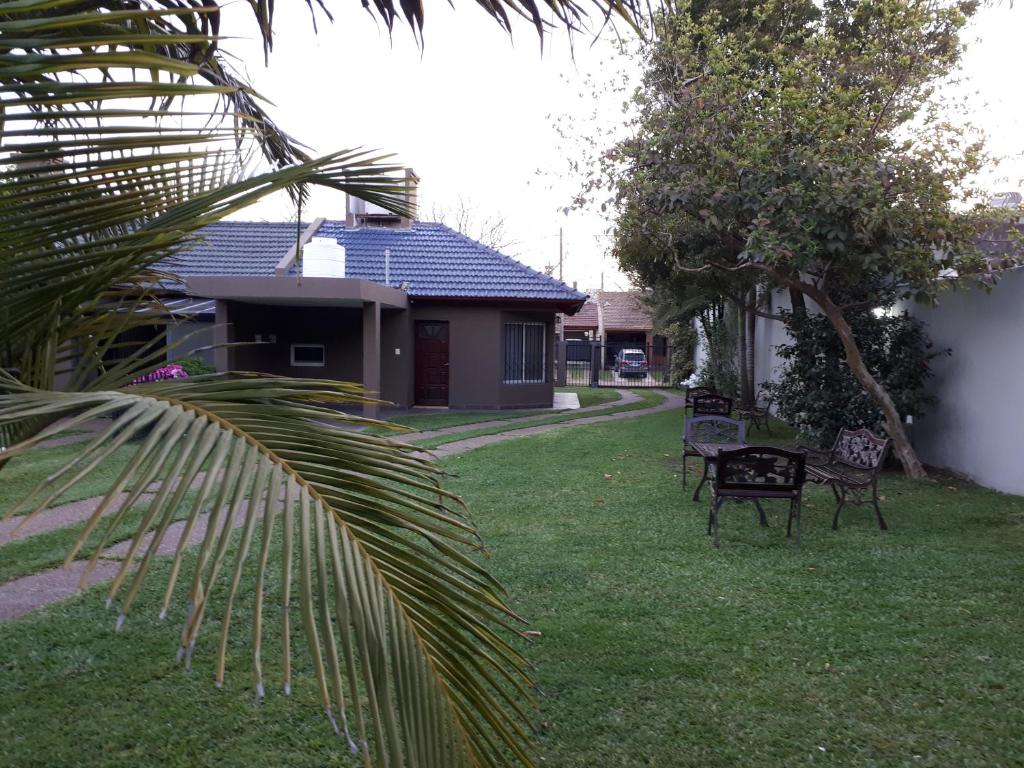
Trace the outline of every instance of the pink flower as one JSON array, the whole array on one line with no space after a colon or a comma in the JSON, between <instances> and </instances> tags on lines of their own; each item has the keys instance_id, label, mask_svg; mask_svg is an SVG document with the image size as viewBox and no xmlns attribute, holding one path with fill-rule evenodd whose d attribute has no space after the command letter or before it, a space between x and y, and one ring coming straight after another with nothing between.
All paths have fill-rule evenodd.
<instances>
[{"instance_id":1,"label":"pink flower","mask_svg":"<svg viewBox=\"0 0 1024 768\"><path fill-rule=\"evenodd\" d=\"M188 378L188 373L180 364L169 364L134 379L130 384L137 384L157 381L171 379Z\"/></svg>"}]
</instances>

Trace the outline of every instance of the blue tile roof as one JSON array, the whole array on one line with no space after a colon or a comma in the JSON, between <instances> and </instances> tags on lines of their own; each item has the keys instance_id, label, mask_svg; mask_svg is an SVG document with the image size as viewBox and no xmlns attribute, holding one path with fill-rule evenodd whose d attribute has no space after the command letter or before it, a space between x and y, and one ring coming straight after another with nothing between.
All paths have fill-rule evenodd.
<instances>
[{"instance_id":1,"label":"blue tile roof","mask_svg":"<svg viewBox=\"0 0 1024 768\"><path fill-rule=\"evenodd\" d=\"M324 221L314 236L333 238L346 249L346 276L384 283L384 250L390 250L390 284L396 287L408 282L407 294L415 298L467 298L572 301L583 302L587 296L562 283L441 224L416 221L409 229L369 227L348 228L341 221ZM162 267L183 277L233 275L272 276L277 264L295 242L296 223L240 222L219 222L200 231L203 241L195 248L175 256L173 262L165 262Z\"/></svg>"},{"instance_id":2,"label":"blue tile roof","mask_svg":"<svg viewBox=\"0 0 1024 768\"><path fill-rule=\"evenodd\" d=\"M416 297L496 298L584 301L585 295L546 275L441 224L416 221L409 230L371 227L347 228L342 222L328 221L322 224L315 236L333 238L345 248L346 275L384 283L384 250L390 250L390 283L395 287L407 281L409 296Z\"/></svg>"},{"instance_id":3,"label":"blue tile roof","mask_svg":"<svg viewBox=\"0 0 1024 768\"><path fill-rule=\"evenodd\" d=\"M295 222L256 222L222 221L203 228L198 233L199 240L187 251L180 252L162 262L159 268L183 276L246 276L273 275L276 265L296 242L297 226ZM300 225L304 231L307 225Z\"/></svg>"}]
</instances>

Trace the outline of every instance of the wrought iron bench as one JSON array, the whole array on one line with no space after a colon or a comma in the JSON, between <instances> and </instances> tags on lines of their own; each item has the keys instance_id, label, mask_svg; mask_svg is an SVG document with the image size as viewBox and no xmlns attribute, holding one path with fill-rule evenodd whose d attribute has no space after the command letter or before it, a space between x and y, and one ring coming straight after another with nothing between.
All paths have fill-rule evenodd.
<instances>
[{"instance_id":1,"label":"wrought iron bench","mask_svg":"<svg viewBox=\"0 0 1024 768\"><path fill-rule=\"evenodd\" d=\"M746 422L750 430L757 429L766 429L769 436L772 435L770 424L770 400L765 400L764 404L759 404L763 397L759 397L750 408L736 410L736 417Z\"/></svg>"},{"instance_id":2,"label":"wrought iron bench","mask_svg":"<svg viewBox=\"0 0 1024 768\"><path fill-rule=\"evenodd\" d=\"M715 395L719 394L712 389L705 387L691 387L687 389L685 400L686 407L693 408L693 399L696 397L708 395Z\"/></svg>"},{"instance_id":3,"label":"wrought iron bench","mask_svg":"<svg viewBox=\"0 0 1024 768\"><path fill-rule=\"evenodd\" d=\"M837 502L832 528L836 531L840 514L850 495L855 506L870 502L874 507L879 525L882 530L887 530L887 525L881 513L878 502L877 482L887 454L891 446L891 439L877 436L867 429L849 430L842 428L830 452L826 452L800 446L807 456L810 478L813 482L830 485ZM864 493L870 489L870 500L864 499Z\"/></svg>"},{"instance_id":4,"label":"wrought iron bench","mask_svg":"<svg viewBox=\"0 0 1024 768\"><path fill-rule=\"evenodd\" d=\"M763 499L784 499L790 502L787 524L787 539L791 536L793 519L797 524L796 540L800 544L801 532L800 514L802 490L806 477L806 453L771 447L750 446L731 450L723 450L716 456L708 523L708 534L714 534L714 546L719 547L719 511L725 500L752 501L758 509L762 526L767 524L759 502Z\"/></svg>"}]
</instances>

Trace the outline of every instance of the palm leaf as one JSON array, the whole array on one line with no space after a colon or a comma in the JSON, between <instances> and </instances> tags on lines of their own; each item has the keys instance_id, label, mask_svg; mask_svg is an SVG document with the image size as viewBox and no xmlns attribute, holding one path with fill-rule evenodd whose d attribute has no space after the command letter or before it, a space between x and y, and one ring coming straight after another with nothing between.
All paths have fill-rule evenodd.
<instances>
[{"instance_id":1,"label":"palm leaf","mask_svg":"<svg viewBox=\"0 0 1024 768\"><path fill-rule=\"evenodd\" d=\"M326 715L363 751L372 744L379 765L483 765L530 764L529 738L521 698L530 688L523 658L503 637L515 619L492 578L466 551L480 545L459 499L439 487L439 471L403 444L342 429L363 420L325 406L366 402L358 386L328 381L219 375L139 385L122 390L87 393L56 393L31 389L8 379L0 403L0 425L15 425L24 419L66 417L60 425L46 428L7 454L16 457L40 441L102 415L111 419L107 430L86 444L74 461L41 483L12 513L38 514L60 491L130 440L137 448L67 556L70 563L95 530L102 532L91 554L86 579L122 518L156 480L161 480L107 595L121 606L119 626L130 612L188 489L199 485L172 563L162 614L174 613L173 597L185 603L179 653L189 664L210 604L224 605L216 662L216 684L224 682L231 619L240 601L254 601L253 646L256 690L263 693L262 623L266 568L273 541L283 537L282 569L299 577L298 604ZM184 566L187 533L202 521L207 526L193 566ZM245 569L254 570L259 585L254 595L238 595ZM279 602L292 605L290 578L285 578ZM280 678L285 689L292 685L288 662Z\"/></svg>"}]
</instances>

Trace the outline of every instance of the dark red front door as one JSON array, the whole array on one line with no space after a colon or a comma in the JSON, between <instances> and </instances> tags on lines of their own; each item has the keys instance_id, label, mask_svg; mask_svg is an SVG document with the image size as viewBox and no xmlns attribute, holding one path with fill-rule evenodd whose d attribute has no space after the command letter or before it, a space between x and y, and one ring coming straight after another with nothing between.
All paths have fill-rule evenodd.
<instances>
[{"instance_id":1,"label":"dark red front door","mask_svg":"<svg viewBox=\"0 0 1024 768\"><path fill-rule=\"evenodd\" d=\"M415 401L416 405L437 406L447 406L449 401L449 326L447 321L416 321L415 359Z\"/></svg>"}]
</instances>

